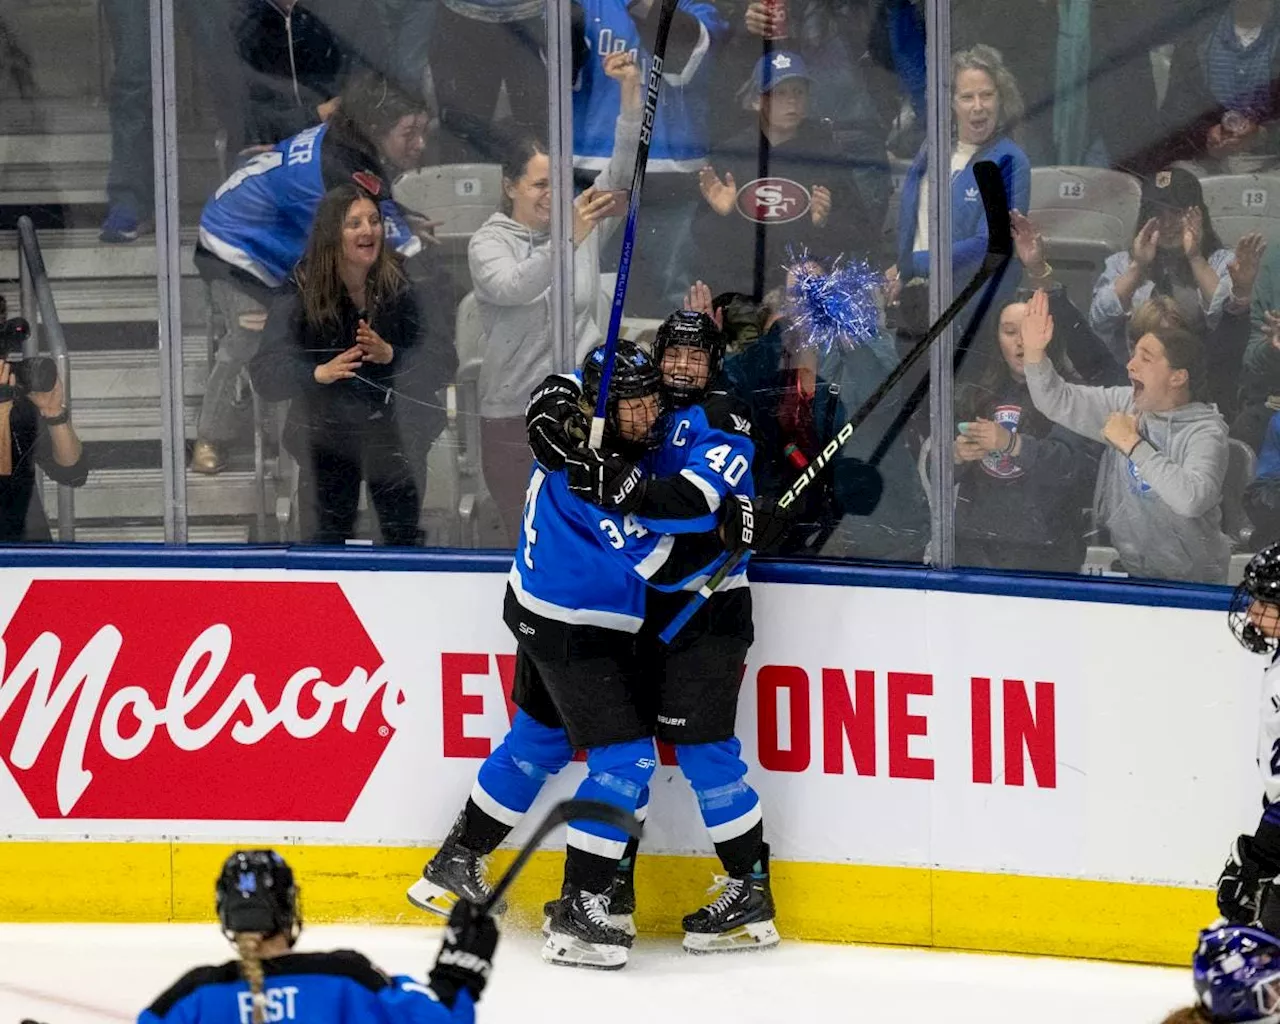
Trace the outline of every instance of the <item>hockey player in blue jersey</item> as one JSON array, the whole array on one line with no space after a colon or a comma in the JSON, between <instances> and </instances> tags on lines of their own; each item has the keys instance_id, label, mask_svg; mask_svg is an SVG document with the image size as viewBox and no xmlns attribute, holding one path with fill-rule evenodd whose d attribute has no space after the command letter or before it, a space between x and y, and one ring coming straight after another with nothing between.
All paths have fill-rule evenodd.
<instances>
[{"instance_id":1,"label":"hockey player in blue jersey","mask_svg":"<svg viewBox=\"0 0 1280 1024\"><path fill-rule=\"evenodd\" d=\"M1257 762L1264 786L1264 810L1254 835L1240 835L1233 843L1216 889L1219 910L1230 924L1249 925L1258 923L1269 932L1280 930L1280 893L1277 889L1277 878L1280 874L1280 659L1280 544L1270 545L1252 557L1232 598L1228 621L1233 633L1249 652L1269 655L1269 663L1264 672L1260 709Z\"/></svg>"},{"instance_id":2,"label":"hockey player in blue jersey","mask_svg":"<svg viewBox=\"0 0 1280 1024\"><path fill-rule=\"evenodd\" d=\"M685 948L698 952L764 947L778 943L760 799L745 777L747 770L735 732L737 702L747 651L753 640L752 606L744 559L669 646L657 636L688 600L688 594L649 590L638 652L659 689L655 734L674 746L681 769L692 786L706 826L725 871L715 900L683 919ZM748 407L720 385L726 340L715 322L703 312L681 311L668 316L657 332L654 355L661 368L669 410L664 417L664 444L640 466L578 448L565 459L570 490L601 507L630 516L647 527L671 534L712 529L725 510L743 502L752 521L751 536L739 546L750 549L768 529L770 514L751 501L753 448ZM620 911L634 900L634 887L625 871L615 887ZM633 871L635 846L631 845L622 865ZM554 418L546 429L554 435ZM554 451L539 456L554 460Z\"/></svg>"},{"instance_id":3,"label":"hockey player in blue jersey","mask_svg":"<svg viewBox=\"0 0 1280 1024\"><path fill-rule=\"evenodd\" d=\"M736 549L746 522L737 503L712 520L715 529L665 536L627 515L608 512L571 494L566 474L537 465L531 476L521 537L508 586L504 616L518 642L513 698L519 709L507 738L482 765L476 784L449 838L408 893L412 903L442 914L458 896L482 900L488 892L480 863L523 817L548 777L569 764L575 748L587 750L588 775L577 795L611 802L642 814L655 761L652 687L635 642L644 620L646 590L653 588L676 590L699 583ZM552 904L544 958L557 963L613 968L624 966L633 935L609 918L613 881L627 842L624 834L594 822L569 828L563 899ZM645 458L660 408L660 375L653 361L638 347L623 341L618 348L610 394L606 446L635 462ZM585 362L581 399L593 402L602 373L603 348L596 348ZM577 395L577 380L565 380Z\"/></svg>"},{"instance_id":4,"label":"hockey player in blue jersey","mask_svg":"<svg viewBox=\"0 0 1280 1024\"><path fill-rule=\"evenodd\" d=\"M192 969L138 1016L139 1024L257 1024L295 1020L313 1024L474 1024L476 1003L485 986L499 935L495 922L472 904L461 900L452 912L439 954L425 985L408 976L387 976L361 954L351 950L299 953L292 950L302 928L297 889L291 868L271 849L234 852L225 862L216 885L216 909L223 933L237 948L239 960Z\"/></svg>"}]
</instances>

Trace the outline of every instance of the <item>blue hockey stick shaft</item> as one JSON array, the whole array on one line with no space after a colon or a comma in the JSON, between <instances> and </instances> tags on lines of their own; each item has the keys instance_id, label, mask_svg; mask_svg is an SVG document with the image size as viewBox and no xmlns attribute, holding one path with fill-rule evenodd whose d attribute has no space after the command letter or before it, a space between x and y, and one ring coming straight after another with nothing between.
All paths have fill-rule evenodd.
<instances>
[{"instance_id":1,"label":"blue hockey stick shaft","mask_svg":"<svg viewBox=\"0 0 1280 1024\"><path fill-rule=\"evenodd\" d=\"M602 446L606 411L625 299L635 247L639 207L662 81L665 51L677 0L663 0L649 68L636 162L632 179L618 271L606 336L603 371L589 438L589 447L597 450Z\"/></svg>"},{"instance_id":2,"label":"blue hockey stick shaft","mask_svg":"<svg viewBox=\"0 0 1280 1024\"><path fill-rule=\"evenodd\" d=\"M995 275L998 281L1013 252L1007 194L997 165L989 161L982 161L973 166L982 199L988 230L987 252L977 272L938 319L837 433L836 438L796 479L778 501L780 508L790 505L814 477L828 466L852 434L925 353L974 296ZM670 644L726 578L739 568L748 553L744 552L727 560L691 598L658 636L664 644Z\"/></svg>"}]
</instances>

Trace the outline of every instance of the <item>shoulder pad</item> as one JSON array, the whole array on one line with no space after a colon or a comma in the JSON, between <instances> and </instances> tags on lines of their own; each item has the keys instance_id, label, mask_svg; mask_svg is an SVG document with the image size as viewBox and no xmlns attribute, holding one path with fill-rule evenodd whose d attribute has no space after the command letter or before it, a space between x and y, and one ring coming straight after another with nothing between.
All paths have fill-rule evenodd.
<instances>
[{"instance_id":1,"label":"shoulder pad","mask_svg":"<svg viewBox=\"0 0 1280 1024\"><path fill-rule=\"evenodd\" d=\"M159 997L149 1008L149 1012L160 1018L165 1017L176 1004L199 989L208 985L233 983L241 978L240 965L238 959L216 966L205 965L192 969Z\"/></svg>"},{"instance_id":2,"label":"shoulder pad","mask_svg":"<svg viewBox=\"0 0 1280 1024\"><path fill-rule=\"evenodd\" d=\"M328 952L294 953L264 961L264 969L267 976L296 975L327 975L347 978L367 989L376 992L393 985L389 976L372 964L366 956L354 950L336 950Z\"/></svg>"},{"instance_id":3,"label":"shoulder pad","mask_svg":"<svg viewBox=\"0 0 1280 1024\"><path fill-rule=\"evenodd\" d=\"M734 393L717 389L707 393L699 404L702 408L708 424L711 428L739 434L748 437L752 437L751 408Z\"/></svg>"}]
</instances>

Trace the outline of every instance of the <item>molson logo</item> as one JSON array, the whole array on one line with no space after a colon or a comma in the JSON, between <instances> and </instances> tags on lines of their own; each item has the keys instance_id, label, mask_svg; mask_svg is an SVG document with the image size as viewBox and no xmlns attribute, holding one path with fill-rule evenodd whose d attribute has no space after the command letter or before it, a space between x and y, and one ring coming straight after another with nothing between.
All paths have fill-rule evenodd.
<instances>
[{"instance_id":1,"label":"molson logo","mask_svg":"<svg viewBox=\"0 0 1280 1024\"><path fill-rule=\"evenodd\" d=\"M40 819L144 819L246 821L344 821L350 813L394 732L404 695L386 674L382 658L337 583L76 580L32 582L0 638L0 758Z\"/></svg>"},{"instance_id":2,"label":"molson logo","mask_svg":"<svg viewBox=\"0 0 1280 1024\"><path fill-rule=\"evenodd\" d=\"M792 180L784 178L767 177L755 179L742 186L738 193L736 203L738 212L748 220L769 224L781 224L796 220L808 213L810 206L810 194L803 186Z\"/></svg>"}]
</instances>

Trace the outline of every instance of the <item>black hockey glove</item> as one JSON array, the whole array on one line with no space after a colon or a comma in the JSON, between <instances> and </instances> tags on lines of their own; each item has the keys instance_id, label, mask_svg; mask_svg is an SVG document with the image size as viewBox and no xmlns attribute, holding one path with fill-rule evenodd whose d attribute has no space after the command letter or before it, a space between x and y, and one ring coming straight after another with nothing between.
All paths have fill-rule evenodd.
<instances>
[{"instance_id":1,"label":"black hockey glove","mask_svg":"<svg viewBox=\"0 0 1280 1024\"><path fill-rule=\"evenodd\" d=\"M736 555L748 550L766 552L775 548L782 541L793 525L795 504L781 509L773 499L759 497L752 499L740 494L731 494L722 503L721 512L720 533L726 549Z\"/></svg>"},{"instance_id":2,"label":"black hockey glove","mask_svg":"<svg viewBox=\"0 0 1280 1024\"><path fill-rule=\"evenodd\" d=\"M564 468L567 455L576 447L584 443L588 435L589 421L579 404L582 389L575 380L559 375L552 375L544 380L531 394L525 415L529 445L537 462L549 472L555 472Z\"/></svg>"},{"instance_id":3,"label":"black hockey glove","mask_svg":"<svg viewBox=\"0 0 1280 1024\"><path fill-rule=\"evenodd\" d=\"M497 925L491 916L480 913L478 905L460 898L451 912L448 924L444 931L443 944L429 976L430 986L444 1004L452 1008L459 991L466 988L474 1001L478 1000L487 982L498 939Z\"/></svg>"},{"instance_id":4,"label":"black hockey glove","mask_svg":"<svg viewBox=\"0 0 1280 1024\"><path fill-rule=\"evenodd\" d=\"M628 514L639 508L645 493L647 481L642 469L622 458L586 448L579 448L569 453L565 461L568 489L577 496L604 509Z\"/></svg>"},{"instance_id":5,"label":"black hockey glove","mask_svg":"<svg viewBox=\"0 0 1280 1024\"><path fill-rule=\"evenodd\" d=\"M1219 911L1232 925L1250 925L1257 921L1259 914L1259 903L1262 887L1270 881L1275 872L1274 867L1261 858L1255 848L1253 836L1241 835L1233 842L1228 859L1218 880L1217 893L1217 903Z\"/></svg>"}]
</instances>

